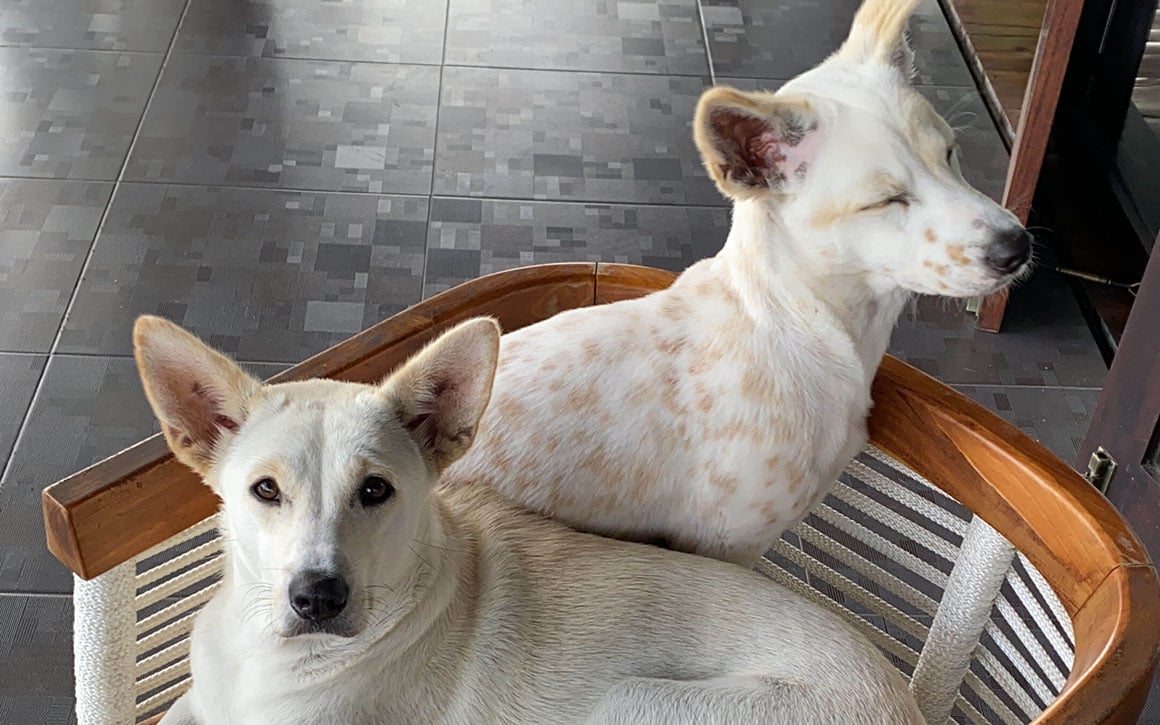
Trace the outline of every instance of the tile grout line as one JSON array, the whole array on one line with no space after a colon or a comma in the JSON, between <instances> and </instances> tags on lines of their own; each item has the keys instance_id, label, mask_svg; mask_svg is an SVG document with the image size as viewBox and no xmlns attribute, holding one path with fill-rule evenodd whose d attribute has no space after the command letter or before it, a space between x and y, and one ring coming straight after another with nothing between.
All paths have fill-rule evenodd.
<instances>
[{"instance_id":1,"label":"tile grout line","mask_svg":"<svg viewBox=\"0 0 1160 725\"><path fill-rule=\"evenodd\" d=\"M696 0L697 12L701 27L702 40L704 44L706 57L708 64L711 83L714 87L717 83L716 75L709 42L709 33L704 13L703 0Z\"/></svg>"},{"instance_id":2,"label":"tile grout line","mask_svg":"<svg viewBox=\"0 0 1160 725\"><path fill-rule=\"evenodd\" d=\"M188 11L191 0L185 0L181 13L159 67L152 86L143 107L116 178L112 181L113 187L89 246L46 358L44 367L35 384L27 409L13 440L11 452L0 471L0 481L6 480L16 457L17 449L27 434L29 420L34 406L39 400L52 359L58 348L62 334L76 300L82 280L91 262L98 238L106 222L148 111L175 45L178 34Z\"/></svg>"},{"instance_id":3,"label":"tile grout line","mask_svg":"<svg viewBox=\"0 0 1160 725\"><path fill-rule=\"evenodd\" d=\"M430 246L430 234L435 194L436 161L437 157L439 121L441 113L447 52L447 41L449 30L451 10L451 0L446 0L444 24L437 94L436 96L434 132L432 142L432 157L431 176L427 198L428 202L427 217L424 232L424 250L420 281L420 301L426 299L427 277L427 271Z\"/></svg>"}]
</instances>

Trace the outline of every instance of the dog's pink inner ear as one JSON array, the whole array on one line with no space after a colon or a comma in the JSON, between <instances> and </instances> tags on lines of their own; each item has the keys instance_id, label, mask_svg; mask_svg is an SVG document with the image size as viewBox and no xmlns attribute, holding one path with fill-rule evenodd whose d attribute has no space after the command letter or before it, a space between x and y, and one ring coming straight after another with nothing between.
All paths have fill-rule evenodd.
<instances>
[{"instance_id":1,"label":"dog's pink inner ear","mask_svg":"<svg viewBox=\"0 0 1160 725\"><path fill-rule=\"evenodd\" d=\"M158 396L162 405L166 409L164 424L171 440L180 447L195 449L190 452L199 457L206 457L213 450L224 432L236 432L240 424L226 412L222 396L200 381L184 378L179 375L169 376L162 374L157 381L160 387Z\"/></svg>"},{"instance_id":2,"label":"dog's pink inner ear","mask_svg":"<svg viewBox=\"0 0 1160 725\"><path fill-rule=\"evenodd\" d=\"M764 118L741 109L725 107L714 110L709 120L721 158L721 173L725 178L744 185L755 187L779 188L790 179L801 180L808 169L815 146L807 141L817 128L816 122L807 122L792 111L785 110Z\"/></svg>"}]
</instances>

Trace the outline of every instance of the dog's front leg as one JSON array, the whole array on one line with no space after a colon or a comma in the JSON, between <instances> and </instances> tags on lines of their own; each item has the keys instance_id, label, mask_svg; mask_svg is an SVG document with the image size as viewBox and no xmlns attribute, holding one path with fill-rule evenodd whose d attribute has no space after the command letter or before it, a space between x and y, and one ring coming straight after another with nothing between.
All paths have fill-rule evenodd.
<instances>
[{"instance_id":1,"label":"dog's front leg","mask_svg":"<svg viewBox=\"0 0 1160 725\"><path fill-rule=\"evenodd\" d=\"M159 725L200 725L196 716L190 703L190 694L187 692L179 697L161 719Z\"/></svg>"}]
</instances>

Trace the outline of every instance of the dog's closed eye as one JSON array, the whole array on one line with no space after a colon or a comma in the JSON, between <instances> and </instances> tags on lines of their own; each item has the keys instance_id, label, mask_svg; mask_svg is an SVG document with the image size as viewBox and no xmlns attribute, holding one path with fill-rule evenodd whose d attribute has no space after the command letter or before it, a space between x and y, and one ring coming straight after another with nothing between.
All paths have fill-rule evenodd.
<instances>
[{"instance_id":1,"label":"dog's closed eye","mask_svg":"<svg viewBox=\"0 0 1160 725\"><path fill-rule=\"evenodd\" d=\"M881 210L896 205L900 206L904 208L909 207L912 199L908 193L903 192L894 194L875 203L866 205L859 209L860 212L867 212Z\"/></svg>"},{"instance_id":2,"label":"dog's closed eye","mask_svg":"<svg viewBox=\"0 0 1160 725\"><path fill-rule=\"evenodd\" d=\"M393 486L383 478L378 476L369 476L362 483L358 492L359 501L362 506L369 507L381 505L391 498L395 490Z\"/></svg>"}]
</instances>

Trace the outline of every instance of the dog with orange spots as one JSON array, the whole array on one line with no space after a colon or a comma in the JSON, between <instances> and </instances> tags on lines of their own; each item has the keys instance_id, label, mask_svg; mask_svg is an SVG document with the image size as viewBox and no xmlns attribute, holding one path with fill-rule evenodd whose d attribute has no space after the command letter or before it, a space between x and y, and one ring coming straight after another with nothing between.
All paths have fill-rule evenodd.
<instances>
[{"instance_id":1,"label":"dog with orange spots","mask_svg":"<svg viewBox=\"0 0 1160 725\"><path fill-rule=\"evenodd\" d=\"M670 288L643 298L568 312L503 337L492 405L483 418L475 446L446 475L448 486L488 483L523 504L584 531L637 541L663 541L673 548L749 565L829 491L837 475L866 442L871 383L899 314L914 292L966 298L995 292L1025 272L1031 257L1030 236L1013 215L967 184L961 175L953 130L909 83L913 59L904 30L918 0L865 0L843 45L833 56L770 95L716 86L701 97L694 121L695 140L707 170L734 206L732 229L720 254L689 267Z\"/></svg>"}]
</instances>

